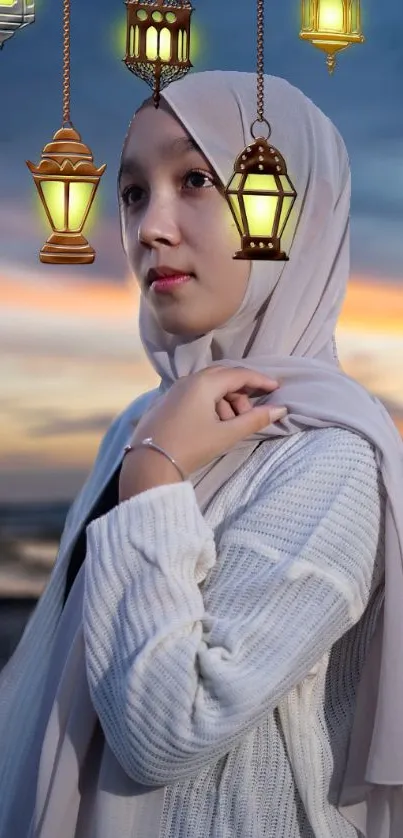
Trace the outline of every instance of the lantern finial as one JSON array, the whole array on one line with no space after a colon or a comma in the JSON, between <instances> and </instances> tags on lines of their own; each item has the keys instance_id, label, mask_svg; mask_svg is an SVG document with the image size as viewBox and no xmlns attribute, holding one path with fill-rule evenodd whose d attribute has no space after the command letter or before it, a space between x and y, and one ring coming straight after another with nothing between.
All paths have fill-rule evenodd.
<instances>
[{"instance_id":1,"label":"lantern finial","mask_svg":"<svg viewBox=\"0 0 403 838\"><path fill-rule=\"evenodd\" d=\"M190 22L193 9L189 0L125 0L127 11L127 26L126 55L123 60L129 70L152 87L155 106L159 106L160 92L167 84L184 76L192 67L190 60Z\"/></svg>"},{"instance_id":2,"label":"lantern finial","mask_svg":"<svg viewBox=\"0 0 403 838\"><path fill-rule=\"evenodd\" d=\"M55 134L51 142L44 147L41 160L38 166L27 161L48 219L53 231L40 252L40 261L45 263L62 264L89 264L95 260L95 252L85 238L82 232L90 211L100 179L106 168L106 163L98 169L94 166L92 152L81 140L79 133L75 130L70 120L70 0L64 0L63 15L63 126Z\"/></svg>"},{"instance_id":3,"label":"lantern finial","mask_svg":"<svg viewBox=\"0 0 403 838\"><path fill-rule=\"evenodd\" d=\"M225 193L242 239L241 250L234 255L234 259L263 260L288 260L288 256L281 249L281 238L297 195L288 175L285 160L278 150L268 142L271 132L270 124L264 117L264 0L257 0L257 116L250 129L253 140L238 156L234 165L234 171L225 189ZM266 127L266 137L262 136L262 132L256 137L256 127L259 124Z\"/></svg>"}]
</instances>

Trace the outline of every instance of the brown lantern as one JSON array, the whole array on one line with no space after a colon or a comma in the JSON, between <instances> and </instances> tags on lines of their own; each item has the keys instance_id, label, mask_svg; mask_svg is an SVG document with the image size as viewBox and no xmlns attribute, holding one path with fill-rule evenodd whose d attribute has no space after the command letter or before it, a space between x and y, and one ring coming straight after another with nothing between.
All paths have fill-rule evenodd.
<instances>
[{"instance_id":1,"label":"brown lantern","mask_svg":"<svg viewBox=\"0 0 403 838\"><path fill-rule=\"evenodd\" d=\"M101 176L106 168L106 163L98 169L94 166L92 152L81 140L79 133L75 130L70 120L70 0L63 0L63 125L55 134L51 142L44 147L40 163L36 166L28 160L27 165L33 175L35 184L53 232L41 250L39 256L41 262L57 264L89 264L95 260L95 252L82 234L83 228L89 214Z\"/></svg>"},{"instance_id":2,"label":"brown lantern","mask_svg":"<svg viewBox=\"0 0 403 838\"><path fill-rule=\"evenodd\" d=\"M336 54L352 44L365 42L365 38L361 32L361 23L360 0L301 0L301 25L300 38L311 42L313 46L323 51L327 54L326 64L328 68L329 74L333 74L336 64Z\"/></svg>"},{"instance_id":3,"label":"brown lantern","mask_svg":"<svg viewBox=\"0 0 403 838\"><path fill-rule=\"evenodd\" d=\"M296 192L287 173L285 160L278 150L268 142L271 132L270 125L264 117L264 60L263 49L264 27L264 0L257 0L257 14L258 28L257 37L258 51L257 74L257 118L250 129L253 140L238 156L234 165L234 171L225 189L225 194L242 238L240 251L235 252L234 259L263 260L279 260L288 261L288 257L281 248L281 238L297 196ZM265 126L268 137L256 136L254 127L259 123Z\"/></svg>"},{"instance_id":4,"label":"brown lantern","mask_svg":"<svg viewBox=\"0 0 403 838\"><path fill-rule=\"evenodd\" d=\"M296 193L288 176L285 160L279 152L264 139L260 137L243 150L235 162L234 173L226 189L226 193L239 231L242 237L242 249L235 254L236 259L288 260L287 256L281 249L281 238L296 198ZM254 137L252 125L251 132Z\"/></svg>"},{"instance_id":5,"label":"brown lantern","mask_svg":"<svg viewBox=\"0 0 403 838\"><path fill-rule=\"evenodd\" d=\"M125 0L127 11L127 34L125 63L128 69L152 87L155 106L159 107L160 92L167 84L184 76L192 66L190 59L190 22L193 9L189 0L129 0Z\"/></svg>"},{"instance_id":6,"label":"brown lantern","mask_svg":"<svg viewBox=\"0 0 403 838\"><path fill-rule=\"evenodd\" d=\"M40 252L40 262L59 264L80 264L93 263L96 253L81 233L88 216L101 176L106 168L106 163L98 169L94 166L92 152L82 141L77 131L72 126L59 129L54 136L52 141L45 146L38 167L27 161L47 216L53 231Z\"/></svg>"}]
</instances>

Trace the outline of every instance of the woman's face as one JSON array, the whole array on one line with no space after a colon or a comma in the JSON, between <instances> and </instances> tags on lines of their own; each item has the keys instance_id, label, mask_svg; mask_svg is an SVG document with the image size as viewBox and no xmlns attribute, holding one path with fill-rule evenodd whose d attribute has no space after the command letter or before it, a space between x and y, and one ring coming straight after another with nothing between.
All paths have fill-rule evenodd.
<instances>
[{"instance_id":1,"label":"woman's face","mask_svg":"<svg viewBox=\"0 0 403 838\"><path fill-rule=\"evenodd\" d=\"M211 331L227 322L239 309L246 291L250 270L250 261L233 259L233 254L240 246L240 237L219 181L211 166L182 126L164 104L158 110L151 105L141 109L133 119L123 152L118 186L121 211L123 241L130 267L135 275L148 305L152 308L162 329L169 333L192 337ZM191 277L185 281L154 281L160 272L167 274L180 274Z\"/></svg>"}]
</instances>

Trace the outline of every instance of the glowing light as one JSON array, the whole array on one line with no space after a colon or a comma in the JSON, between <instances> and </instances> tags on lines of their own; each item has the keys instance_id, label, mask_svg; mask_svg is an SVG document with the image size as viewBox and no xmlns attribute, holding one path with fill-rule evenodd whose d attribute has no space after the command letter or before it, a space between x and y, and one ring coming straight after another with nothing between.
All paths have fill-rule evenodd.
<instances>
[{"instance_id":1,"label":"glowing light","mask_svg":"<svg viewBox=\"0 0 403 838\"><path fill-rule=\"evenodd\" d=\"M344 27L343 12L343 3L339 0L320 0L319 7L319 30L325 30L343 31Z\"/></svg>"},{"instance_id":2,"label":"glowing light","mask_svg":"<svg viewBox=\"0 0 403 838\"><path fill-rule=\"evenodd\" d=\"M126 17L119 16L119 20L114 23L111 28L108 40L108 46L112 48L113 55L121 60L126 51L127 27L127 21ZM199 60L206 57L206 46L207 40L204 36L204 32L198 24L192 21L191 37L190 42L190 59L193 65ZM170 41L169 30L162 30L160 44L160 55L165 60L169 59L171 46ZM148 52L148 41L147 43L147 54Z\"/></svg>"},{"instance_id":3,"label":"glowing light","mask_svg":"<svg viewBox=\"0 0 403 838\"><path fill-rule=\"evenodd\" d=\"M65 184L60 181L42 182L42 189L51 219L47 214L37 191L34 195L34 211L44 231L48 231L50 221L58 232L64 232L67 228L65 214L65 187L69 188L68 199L68 226L71 231L79 231L82 219L84 218L83 226L87 235L91 232L101 213L100 200L99 196L90 209L87 218L85 218L86 210L91 197L94 185L87 183L75 183Z\"/></svg>"},{"instance_id":4,"label":"glowing light","mask_svg":"<svg viewBox=\"0 0 403 838\"><path fill-rule=\"evenodd\" d=\"M170 60L171 56L171 37L170 32L167 28L161 29L160 35L159 54L161 59L166 61Z\"/></svg>"}]
</instances>

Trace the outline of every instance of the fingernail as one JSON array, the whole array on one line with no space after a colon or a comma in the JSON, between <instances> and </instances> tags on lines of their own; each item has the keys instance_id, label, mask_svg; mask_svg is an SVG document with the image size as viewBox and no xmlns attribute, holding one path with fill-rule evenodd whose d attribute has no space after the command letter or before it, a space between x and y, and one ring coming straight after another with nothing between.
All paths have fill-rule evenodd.
<instances>
[{"instance_id":1,"label":"fingernail","mask_svg":"<svg viewBox=\"0 0 403 838\"><path fill-rule=\"evenodd\" d=\"M274 422L279 420L285 417L288 413L288 411L286 407L275 407L277 408L273 408L271 415L272 415L272 421Z\"/></svg>"}]
</instances>

